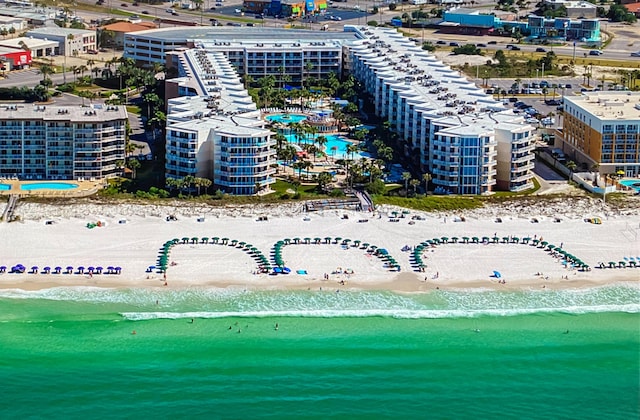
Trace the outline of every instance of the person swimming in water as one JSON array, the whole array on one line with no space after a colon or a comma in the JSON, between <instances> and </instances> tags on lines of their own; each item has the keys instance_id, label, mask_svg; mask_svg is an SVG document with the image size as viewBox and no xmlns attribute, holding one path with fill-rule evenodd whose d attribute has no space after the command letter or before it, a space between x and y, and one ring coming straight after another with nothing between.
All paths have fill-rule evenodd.
<instances>
[{"instance_id":1,"label":"person swimming in water","mask_svg":"<svg viewBox=\"0 0 640 420\"><path fill-rule=\"evenodd\" d=\"M274 330L275 328L276 332L279 328L279 324L277 323L276 322Z\"/></svg>"}]
</instances>

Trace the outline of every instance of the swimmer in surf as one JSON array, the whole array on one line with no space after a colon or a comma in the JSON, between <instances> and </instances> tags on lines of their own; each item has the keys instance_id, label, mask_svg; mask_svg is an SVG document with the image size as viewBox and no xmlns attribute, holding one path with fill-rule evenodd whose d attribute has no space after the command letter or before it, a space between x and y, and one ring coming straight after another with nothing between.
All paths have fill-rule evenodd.
<instances>
[{"instance_id":1,"label":"swimmer in surf","mask_svg":"<svg viewBox=\"0 0 640 420\"><path fill-rule=\"evenodd\" d=\"M276 332L279 328L278 322L277 324L276 322L274 330L275 328Z\"/></svg>"}]
</instances>

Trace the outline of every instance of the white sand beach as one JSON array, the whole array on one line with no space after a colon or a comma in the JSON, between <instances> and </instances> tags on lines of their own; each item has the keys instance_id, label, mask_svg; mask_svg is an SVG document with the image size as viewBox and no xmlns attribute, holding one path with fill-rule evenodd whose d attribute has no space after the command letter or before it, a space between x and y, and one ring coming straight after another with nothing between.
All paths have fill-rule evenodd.
<instances>
[{"instance_id":1,"label":"white sand beach","mask_svg":"<svg viewBox=\"0 0 640 420\"><path fill-rule=\"evenodd\" d=\"M483 208L462 213L436 214L410 211L395 222L389 221L391 212L403 210L384 206L371 213L332 210L305 214L300 203L269 206L224 207L177 203L173 206L126 204L95 204L89 200L60 205L21 202L16 213L22 221L0 224L0 266L7 266L7 272L0 274L0 288L39 289L62 286L133 287L238 287L256 289L306 288L383 289L410 292L426 291L437 288L578 288L617 282L639 282L640 268L596 268L599 262L640 261L640 208L631 206L626 210L613 209L589 198L565 198L529 206L515 205ZM282 256L292 273L285 275L256 274L257 264L245 251L232 246L208 243L180 244L173 247L165 281L162 273L147 270L155 264L162 244L170 239L224 237L250 243L269 258L275 242L288 238L311 238L311 243L284 246ZM411 248L428 239L447 237L534 237L559 246L591 266L591 271L578 271L566 266L543 249L523 244L445 244L428 249L424 254L425 272L419 272L411 263L412 251L401 251L404 246ZM358 240L387 250L400 264L401 272L389 270L381 260L358 247L323 243L326 237ZM43 267L116 266L123 268L121 274L29 274L31 266ZM8 272L17 264L25 265L27 272L20 274ZM587 223L584 218L601 218L602 224ZM99 222L103 225L89 229L86 224ZM177 221L166 221L167 215L176 215ZM500 280L491 276L495 270L501 274ZM322 244L313 244L314 238L323 238ZM418 215L425 220L411 220ZM269 220L258 221L261 216Z\"/></svg>"}]
</instances>

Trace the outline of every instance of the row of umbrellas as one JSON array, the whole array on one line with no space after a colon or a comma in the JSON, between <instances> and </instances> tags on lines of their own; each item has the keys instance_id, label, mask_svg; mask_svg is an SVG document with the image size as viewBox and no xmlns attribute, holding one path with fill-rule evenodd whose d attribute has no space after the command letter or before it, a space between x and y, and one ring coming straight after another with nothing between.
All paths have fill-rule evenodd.
<instances>
[{"instance_id":1,"label":"row of umbrellas","mask_svg":"<svg viewBox=\"0 0 640 420\"><path fill-rule=\"evenodd\" d=\"M359 240L352 240L348 238L336 237L330 237L320 238L318 237L313 239L309 238L286 238L277 242L276 243L273 248L273 260L276 267L285 267L285 262L282 256L282 250L285 246L293 244L311 244L312 242L315 244L338 244L349 247L350 246L364 250L377 256L386 261L387 265L391 268L395 268L399 267L397 262L385 249L380 249L376 246Z\"/></svg>"},{"instance_id":2,"label":"row of umbrellas","mask_svg":"<svg viewBox=\"0 0 640 420\"><path fill-rule=\"evenodd\" d=\"M531 241L531 245L557 254L563 257L565 261L572 264L576 268L588 270L591 267L578 258L559 247L544 241L527 237L522 238L510 236L511 237L502 237L502 243L519 244L527 244ZM422 257L425 248L437 245L451 243L457 243L460 238L454 237L451 238L445 237L428 239L416 246L413 252L413 259L416 266L420 268L425 266ZM490 243L499 243L501 239L497 236L490 238L485 236L481 239L478 237L461 237L461 243Z\"/></svg>"},{"instance_id":3,"label":"row of umbrellas","mask_svg":"<svg viewBox=\"0 0 640 420\"><path fill-rule=\"evenodd\" d=\"M255 247L251 244L246 242L224 238L215 237L211 238L207 237L185 237L181 239L175 238L165 242L161 248L155 265L149 265L147 272L158 270L164 273L168 266L171 249L175 246L181 244L215 244L226 245L238 248L250 254L258 263L261 268L268 270L270 268L268 259Z\"/></svg>"},{"instance_id":4,"label":"row of umbrellas","mask_svg":"<svg viewBox=\"0 0 640 420\"><path fill-rule=\"evenodd\" d=\"M64 267L60 266L50 267L52 266L45 266L40 269L39 266L32 266L28 272L31 274L36 274L39 272L42 274L90 274L121 274L122 268L118 266L108 266L106 269L100 266L95 267L91 266L86 267L82 266L75 267L69 266ZM10 268L9 273L23 273L27 272L27 267L21 264L18 264ZM8 270L7 266L0 266L0 273L4 273Z\"/></svg>"}]
</instances>

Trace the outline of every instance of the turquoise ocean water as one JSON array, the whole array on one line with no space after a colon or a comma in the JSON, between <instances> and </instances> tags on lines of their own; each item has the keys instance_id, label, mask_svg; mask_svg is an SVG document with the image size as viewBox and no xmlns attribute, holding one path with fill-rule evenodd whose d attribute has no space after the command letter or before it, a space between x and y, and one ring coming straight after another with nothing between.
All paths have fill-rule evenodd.
<instances>
[{"instance_id":1,"label":"turquoise ocean water","mask_svg":"<svg viewBox=\"0 0 640 420\"><path fill-rule=\"evenodd\" d=\"M639 418L640 322L640 288L611 286L578 291L437 291L433 293L404 295L385 292L194 290L119 290L76 288L36 291L0 290L0 412L3 418L182 418L223 419L428 418L635 419Z\"/></svg>"}]
</instances>

